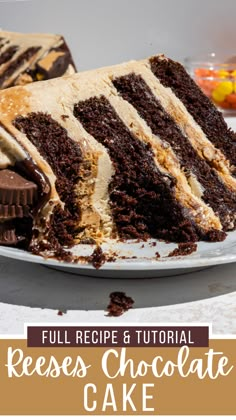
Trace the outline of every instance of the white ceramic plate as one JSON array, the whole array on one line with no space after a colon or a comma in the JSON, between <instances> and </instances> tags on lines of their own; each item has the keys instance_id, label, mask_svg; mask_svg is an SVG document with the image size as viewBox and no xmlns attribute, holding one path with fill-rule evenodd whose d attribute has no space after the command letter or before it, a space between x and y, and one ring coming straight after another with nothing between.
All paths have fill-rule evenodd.
<instances>
[{"instance_id":1,"label":"white ceramic plate","mask_svg":"<svg viewBox=\"0 0 236 420\"><path fill-rule=\"evenodd\" d=\"M130 241L127 243L116 243L110 242L103 246L103 251L109 255L116 254L116 260L113 262L106 262L101 268L97 270L90 264L60 262L54 259L45 259L39 256L33 255L31 253L17 249L0 246L0 255L11 258L28 262L42 264L52 268L83 275L103 277L128 277L132 278L143 277L157 277L181 274L211 266L229 263L236 261L236 231L227 235L226 241L215 243L198 242L197 246L197 250L191 254L186 256L168 257L168 254L178 246L172 243L168 244L152 240L145 243ZM93 246L89 245L79 245L74 248L74 253L79 256L89 256L93 251ZM156 251L160 254L161 258L156 258Z\"/></svg>"}]
</instances>

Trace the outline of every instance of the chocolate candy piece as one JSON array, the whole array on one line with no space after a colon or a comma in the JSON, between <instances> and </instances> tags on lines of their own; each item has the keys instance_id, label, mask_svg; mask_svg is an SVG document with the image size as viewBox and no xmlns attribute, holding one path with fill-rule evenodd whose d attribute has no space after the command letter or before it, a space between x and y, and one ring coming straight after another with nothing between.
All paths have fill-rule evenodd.
<instances>
[{"instance_id":1,"label":"chocolate candy piece","mask_svg":"<svg viewBox=\"0 0 236 420\"><path fill-rule=\"evenodd\" d=\"M0 171L0 204L17 205L21 205L25 206L28 205L32 205L35 201L37 197L37 185L32 182L27 180L17 173L12 170L6 169Z\"/></svg>"},{"instance_id":2,"label":"chocolate candy piece","mask_svg":"<svg viewBox=\"0 0 236 420\"><path fill-rule=\"evenodd\" d=\"M36 79L38 80L49 79L63 75L68 67L68 65L70 61L70 56L69 52L65 50L63 51L54 49L50 51L47 55L37 62L36 67Z\"/></svg>"},{"instance_id":3,"label":"chocolate candy piece","mask_svg":"<svg viewBox=\"0 0 236 420\"><path fill-rule=\"evenodd\" d=\"M30 209L37 199L37 190L38 188L36 184L24 178L13 170L8 169L0 170L0 245L10 246L15 245L25 240L27 236L27 230L25 227L32 225L32 218L30 213Z\"/></svg>"},{"instance_id":4,"label":"chocolate candy piece","mask_svg":"<svg viewBox=\"0 0 236 420\"><path fill-rule=\"evenodd\" d=\"M0 204L0 219L4 219L30 217L29 206L23 205L8 205Z\"/></svg>"},{"instance_id":5,"label":"chocolate candy piece","mask_svg":"<svg viewBox=\"0 0 236 420\"><path fill-rule=\"evenodd\" d=\"M3 222L5 223L0 223L0 245L14 245L18 243L18 240L16 236L15 231L14 225L10 222Z\"/></svg>"}]
</instances>

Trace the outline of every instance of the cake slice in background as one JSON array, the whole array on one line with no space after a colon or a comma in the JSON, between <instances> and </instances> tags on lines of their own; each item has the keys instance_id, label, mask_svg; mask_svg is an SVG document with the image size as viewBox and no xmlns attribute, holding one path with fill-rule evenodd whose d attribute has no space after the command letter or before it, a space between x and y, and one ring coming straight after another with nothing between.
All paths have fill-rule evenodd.
<instances>
[{"instance_id":1,"label":"cake slice in background","mask_svg":"<svg viewBox=\"0 0 236 420\"><path fill-rule=\"evenodd\" d=\"M47 34L26 34L11 32L0 31L0 89L18 85L24 85L36 81L50 79L75 73L76 69L70 52L66 43L63 37L59 35Z\"/></svg>"},{"instance_id":2,"label":"cake slice in background","mask_svg":"<svg viewBox=\"0 0 236 420\"><path fill-rule=\"evenodd\" d=\"M150 237L174 242L213 241L224 240L225 232L236 228L236 183L234 165L226 152L230 141L234 151L233 135L224 122L222 116L191 80L181 65L176 63L172 70L173 85L167 85L162 72L157 73L157 63L169 76L168 59L162 55L147 59L94 70L56 79L3 90L0 94L0 183L3 208L0 215L1 226L0 241L6 245L21 245L35 253L65 259L63 248L82 243L93 243L100 244L111 239L117 241L130 239L145 240ZM195 95L198 99L198 110L208 120L207 131L201 121L188 105ZM5 180L8 175L17 178L17 188L8 190ZM175 90L176 86L185 90L191 89L184 99ZM210 116L215 120L211 128Z\"/></svg>"}]
</instances>

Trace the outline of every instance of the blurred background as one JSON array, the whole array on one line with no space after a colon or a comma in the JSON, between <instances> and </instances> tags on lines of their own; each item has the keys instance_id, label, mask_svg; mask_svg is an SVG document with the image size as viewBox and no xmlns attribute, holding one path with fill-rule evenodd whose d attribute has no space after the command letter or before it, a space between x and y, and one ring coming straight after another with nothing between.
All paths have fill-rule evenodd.
<instances>
[{"instance_id":1,"label":"blurred background","mask_svg":"<svg viewBox=\"0 0 236 420\"><path fill-rule=\"evenodd\" d=\"M182 62L185 56L202 54L210 52L224 53L228 51L229 55L236 53L235 43L236 37L236 0L226 0L222 1L212 0L74 0L58 0L0 1L0 28L11 31L30 32L52 32L64 34L73 54L79 70L83 70L99 66L113 64L132 59L144 58L149 55L162 52Z\"/></svg>"}]
</instances>

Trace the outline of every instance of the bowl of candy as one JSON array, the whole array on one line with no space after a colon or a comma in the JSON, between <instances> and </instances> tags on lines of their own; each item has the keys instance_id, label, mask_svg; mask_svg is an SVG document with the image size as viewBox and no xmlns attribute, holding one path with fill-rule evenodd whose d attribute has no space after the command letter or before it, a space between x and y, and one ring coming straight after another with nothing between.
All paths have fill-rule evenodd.
<instances>
[{"instance_id":1,"label":"bowl of candy","mask_svg":"<svg viewBox=\"0 0 236 420\"><path fill-rule=\"evenodd\" d=\"M198 58L190 57L185 60L186 67L192 77L205 94L207 95L220 110L231 114L236 113L236 56L220 57L216 53L212 53Z\"/></svg>"}]
</instances>

